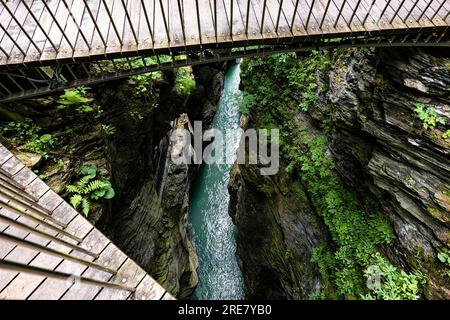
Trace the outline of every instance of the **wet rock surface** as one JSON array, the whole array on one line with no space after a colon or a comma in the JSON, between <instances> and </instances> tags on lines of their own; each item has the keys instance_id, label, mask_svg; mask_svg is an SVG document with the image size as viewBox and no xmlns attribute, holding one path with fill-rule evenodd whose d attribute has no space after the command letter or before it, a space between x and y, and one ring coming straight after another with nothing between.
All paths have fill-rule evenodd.
<instances>
[{"instance_id":1,"label":"wet rock surface","mask_svg":"<svg viewBox=\"0 0 450 320\"><path fill-rule=\"evenodd\" d=\"M439 51L423 51L416 49L397 48L372 50L350 50L336 58L329 73L322 76L322 81L328 85L328 91L321 96L321 108L313 116L319 121L323 120L324 110L329 107L334 128L328 138L331 151L336 161L336 169L346 184L357 193L374 195L394 228L397 239L387 252L389 257L407 270L417 268L425 274L429 283L425 292L427 298L450 298L450 283L443 264L436 260L437 252L449 249L450 185L450 140L444 133L449 129L450 117L450 60L443 58L445 54ZM416 110L418 104L433 109L442 121L426 129Z\"/></svg>"},{"instance_id":2,"label":"wet rock surface","mask_svg":"<svg viewBox=\"0 0 450 320\"><path fill-rule=\"evenodd\" d=\"M226 65L201 66L201 70L194 71L197 85L193 93L185 99L178 98L173 91L173 83L160 87L157 107L150 101L140 109L142 118L138 124L119 117L111 118L118 131L108 144L109 156L111 162L113 182L119 193L114 199L102 223L103 229L117 244L125 252L148 271L156 280L170 292L180 298L189 298L197 284L197 257L192 247L188 232L187 215L189 191L198 169L195 165L190 166L175 164L170 159L171 146L169 142L173 121L182 119L186 121L203 120L203 115L215 112L211 106L218 101L223 85L223 78L226 71ZM104 104L115 104L118 109L130 102L126 92L108 86L109 91L104 93ZM211 121L207 116L205 122Z\"/></svg>"}]
</instances>

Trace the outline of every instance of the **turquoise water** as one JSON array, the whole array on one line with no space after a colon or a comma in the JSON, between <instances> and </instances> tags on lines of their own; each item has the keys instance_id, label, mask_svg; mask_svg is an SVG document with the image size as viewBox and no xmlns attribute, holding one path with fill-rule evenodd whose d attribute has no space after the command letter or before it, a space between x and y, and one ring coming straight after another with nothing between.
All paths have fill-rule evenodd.
<instances>
[{"instance_id":1,"label":"turquoise water","mask_svg":"<svg viewBox=\"0 0 450 320\"><path fill-rule=\"evenodd\" d=\"M198 270L199 283L194 293L194 299L244 299L243 278L235 257L236 243L234 237L234 226L228 212L229 195L227 188L231 164L203 164L191 192L189 211L189 223L192 239L199 258L199 266ZM234 64L225 76L224 88L213 122L213 127L223 132L227 129L239 129L239 116L236 105L232 98L233 94L238 91L240 79L240 64ZM227 131L226 144L231 143L232 147L228 149L227 157L234 160L240 137L237 131L229 136Z\"/></svg>"}]
</instances>

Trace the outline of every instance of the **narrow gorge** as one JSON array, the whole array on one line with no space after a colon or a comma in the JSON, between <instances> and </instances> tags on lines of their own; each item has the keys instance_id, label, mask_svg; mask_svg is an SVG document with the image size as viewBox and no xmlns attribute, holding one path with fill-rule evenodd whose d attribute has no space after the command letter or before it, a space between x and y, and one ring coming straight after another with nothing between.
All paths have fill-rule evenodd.
<instances>
[{"instance_id":1,"label":"narrow gorge","mask_svg":"<svg viewBox=\"0 0 450 320\"><path fill-rule=\"evenodd\" d=\"M355 48L282 53L193 66L144 74L91 86L72 89L54 95L0 104L0 142L14 153L56 192L65 198L168 291L181 299L450 299L450 250L449 227L450 201L450 53L448 48L394 48ZM219 130L236 129L228 142L232 147L226 157L236 163L186 164L173 160L188 148L183 140L173 139L175 129L186 129L193 138L195 121L201 121L204 134L212 127ZM278 129L279 168L275 175L262 175L260 169L268 163L249 163L251 156L237 129ZM83 179L98 181L102 189L84 192ZM244 152L247 162L236 161L236 152Z\"/></svg>"}]
</instances>

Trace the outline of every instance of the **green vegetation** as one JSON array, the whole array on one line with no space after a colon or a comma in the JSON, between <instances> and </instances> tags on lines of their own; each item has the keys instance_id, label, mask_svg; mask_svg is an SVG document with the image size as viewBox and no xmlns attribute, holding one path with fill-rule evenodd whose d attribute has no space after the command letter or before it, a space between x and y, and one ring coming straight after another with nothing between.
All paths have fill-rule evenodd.
<instances>
[{"instance_id":1,"label":"green vegetation","mask_svg":"<svg viewBox=\"0 0 450 320\"><path fill-rule=\"evenodd\" d=\"M116 129L113 125L109 125L101 124L101 128L102 130L107 136L114 135L116 131Z\"/></svg>"},{"instance_id":2,"label":"green vegetation","mask_svg":"<svg viewBox=\"0 0 450 320\"><path fill-rule=\"evenodd\" d=\"M419 103L417 103L416 102L414 111L422 121L423 127L426 129L433 129L438 123L444 125L445 125L445 120L443 117L437 116L436 110L432 107L428 107L423 104Z\"/></svg>"},{"instance_id":3,"label":"green vegetation","mask_svg":"<svg viewBox=\"0 0 450 320\"><path fill-rule=\"evenodd\" d=\"M437 255L438 260L450 267L450 255L446 252L440 251Z\"/></svg>"},{"instance_id":4,"label":"green vegetation","mask_svg":"<svg viewBox=\"0 0 450 320\"><path fill-rule=\"evenodd\" d=\"M27 151L37 153L41 155L45 158L49 157L47 151L51 149L57 142L56 138L55 138L50 134L44 134L40 136L36 135L33 135L24 145L24 149Z\"/></svg>"},{"instance_id":5,"label":"green vegetation","mask_svg":"<svg viewBox=\"0 0 450 320\"><path fill-rule=\"evenodd\" d=\"M390 225L379 212L374 212L361 206L353 195L345 189L343 185L333 173L333 162L331 157L326 155L327 144L325 138L319 137L311 140L303 139L307 152L303 154L290 155L295 167L300 169L300 175L302 180L306 185L315 206L328 228L337 249L333 253L324 247L315 248L312 261L318 263L321 273L335 286L337 297L343 296L350 299L360 297L366 290L361 271L368 278L375 266L380 270L383 280L373 288L365 298L392 299L418 299L419 285L423 277L418 273L408 274L399 270L393 266L376 251L378 245L389 244L394 238Z\"/></svg>"},{"instance_id":6,"label":"green vegetation","mask_svg":"<svg viewBox=\"0 0 450 320\"><path fill-rule=\"evenodd\" d=\"M56 107L59 109L65 109L69 107L73 107L77 111L81 113L85 113L93 111L93 108L89 104L89 100L87 97L87 90L90 89L83 86L81 86L74 89L69 90L65 90L64 94L60 96L58 101L56 101L60 104Z\"/></svg>"},{"instance_id":7,"label":"green vegetation","mask_svg":"<svg viewBox=\"0 0 450 320\"><path fill-rule=\"evenodd\" d=\"M233 96L234 104L235 102L238 106L238 110L241 114L248 115L255 104L255 97L251 94L247 92L243 91L237 91Z\"/></svg>"},{"instance_id":8,"label":"green vegetation","mask_svg":"<svg viewBox=\"0 0 450 320\"><path fill-rule=\"evenodd\" d=\"M97 169L95 165L85 167L81 170L82 178L73 185L66 186L66 191L71 195L70 202L76 210L80 205L84 215L88 216L91 206L91 200L110 199L114 197L115 193L110 181L106 179L94 179L97 175Z\"/></svg>"},{"instance_id":9,"label":"green vegetation","mask_svg":"<svg viewBox=\"0 0 450 320\"><path fill-rule=\"evenodd\" d=\"M320 291L313 294L311 298L384 299L418 299L423 278L419 272L408 273L395 267L376 250L380 246L390 244L394 238L392 229L381 213L372 208L377 206L361 203L352 193L347 190L334 172L333 158L327 153L328 145L326 137L312 136L307 127L303 127L301 120L294 120L301 113L307 113L317 107L317 74L330 66L332 57L326 52L322 55L316 52L306 57L297 57L295 53L273 55L268 57L245 60L242 65L242 77L247 94L254 97L251 106L252 114L256 127L265 128L279 128L281 153L286 165L286 170L294 182L300 181L305 188L316 210L328 228L333 241L331 246L321 245L314 247L312 261L317 264L324 283ZM380 274L380 281L369 287L365 284L374 274L374 270ZM327 132L333 130L328 120L324 120L321 127ZM320 111L325 119L330 116L332 110L328 107ZM304 194L298 194L304 199ZM245 111L250 108L242 107ZM268 73L274 77L267 77Z\"/></svg>"},{"instance_id":10,"label":"green vegetation","mask_svg":"<svg viewBox=\"0 0 450 320\"><path fill-rule=\"evenodd\" d=\"M8 133L12 135L10 139L11 143L16 146L20 146L25 151L41 154L44 158L48 158L48 151L58 143L57 139L50 134L39 134L43 129L33 122L33 120L27 118L22 122L17 122L13 121L8 123L8 125L1 131Z\"/></svg>"},{"instance_id":11,"label":"green vegetation","mask_svg":"<svg viewBox=\"0 0 450 320\"><path fill-rule=\"evenodd\" d=\"M115 63L123 66L122 69L128 69L130 65L134 68L140 68L144 67L155 66L158 64L170 63L174 61L186 60L186 56L182 55L174 57L173 60L171 56L165 55L160 55L160 56L132 59L116 59ZM135 83L136 93L139 95L144 95L149 94L152 83L162 80L163 76L161 71L155 71L153 72L145 73L133 76L131 78ZM177 93L186 96L190 94L195 87L195 81L192 76L190 67L179 67L177 71L175 86Z\"/></svg>"},{"instance_id":12,"label":"green vegetation","mask_svg":"<svg viewBox=\"0 0 450 320\"><path fill-rule=\"evenodd\" d=\"M177 75L175 85L176 92L184 96L188 96L195 88L196 84L194 79L191 73L191 68L189 67L180 67L177 71Z\"/></svg>"}]
</instances>

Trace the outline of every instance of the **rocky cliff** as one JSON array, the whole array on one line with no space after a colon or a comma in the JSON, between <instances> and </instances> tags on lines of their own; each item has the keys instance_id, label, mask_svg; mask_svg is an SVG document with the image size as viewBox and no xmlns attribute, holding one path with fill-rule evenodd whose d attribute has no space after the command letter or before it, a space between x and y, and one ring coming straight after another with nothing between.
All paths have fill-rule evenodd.
<instances>
[{"instance_id":1,"label":"rocky cliff","mask_svg":"<svg viewBox=\"0 0 450 320\"><path fill-rule=\"evenodd\" d=\"M170 82L160 88L157 103L149 101L140 108L142 118L136 131L134 123L117 117L114 123L118 131L109 143L109 156L112 166L112 174L113 182L119 191L109 210L109 214L103 221L103 229L115 242L125 252L148 271L154 278L170 292L180 298L189 298L197 283L197 258L188 235L187 212L190 186L198 170L197 166L177 165L170 160L170 154L173 147L170 143L171 124L183 113L189 113L190 117L185 114L186 121L204 120L206 127L211 121L209 115L213 113L223 87L223 80L227 65L221 64L212 66L203 66L193 69L197 87L187 98L182 99L175 94L171 75L167 76ZM102 104L122 106L130 103L129 97L109 84L106 91L102 92Z\"/></svg>"},{"instance_id":2,"label":"rocky cliff","mask_svg":"<svg viewBox=\"0 0 450 320\"><path fill-rule=\"evenodd\" d=\"M450 298L449 276L444 264L436 258L439 252L447 252L450 245L449 229L450 207L450 139L448 132L450 121L450 60L446 51L394 48L373 50L351 50L336 57L324 81L329 89L324 95L317 113L312 112L313 117L320 121L324 118L323 108L331 108L330 115L334 128L329 136L330 148L336 163L336 170L348 186L357 193L369 193L375 197L394 229L396 238L395 243L387 248L387 255L397 264L408 270L419 269L427 276L424 295L429 298Z\"/></svg>"},{"instance_id":3,"label":"rocky cliff","mask_svg":"<svg viewBox=\"0 0 450 320\"><path fill-rule=\"evenodd\" d=\"M401 48L381 49L351 49L308 56L285 54L250 61L243 67L243 86L254 102L249 117L249 125L256 127L278 127L281 131L281 170L278 175L262 178L253 165L235 165L230 182L230 212L239 230L237 255L244 273L248 296L261 298L384 298L413 298L446 299L450 297L448 252L449 248L449 170L450 62L448 52ZM258 73L273 74L273 79L258 78ZM365 281L374 279L379 283L372 287Z\"/></svg>"},{"instance_id":4,"label":"rocky cliff","mask_svg":"<svg viewBox=\"0 0 450 320\"><path fill-rule=\"evenodd\" d=\"M57 192L69 198L64 186L76 183L84 166L96 165L97 177L110 180L116 195L110 200L91 201L88 218L172 294L180 298L189 298L197 283L196 269L197 259L189 238L187 226L187 210L190 187L198 168L194 166L178 165L169 160L173 145L169 141L173 123L181 116L182 122L201 120L206 128L210 123L223 86L223 81L228 63L194 67L192 71L196 82L192 92L185 94L179 93L177 71L165 71L158 79L148 76L139 76L129 79L110 82L90 88L83 94L71 92L72 98L66 107L60 105L60 95L0 105L0 121L10 124L0 127L0 138L12 148L17 147L16 152ZM46 134L51 143L43 144L40 140L41 134Z\"/></svg>"}]
</instances>

